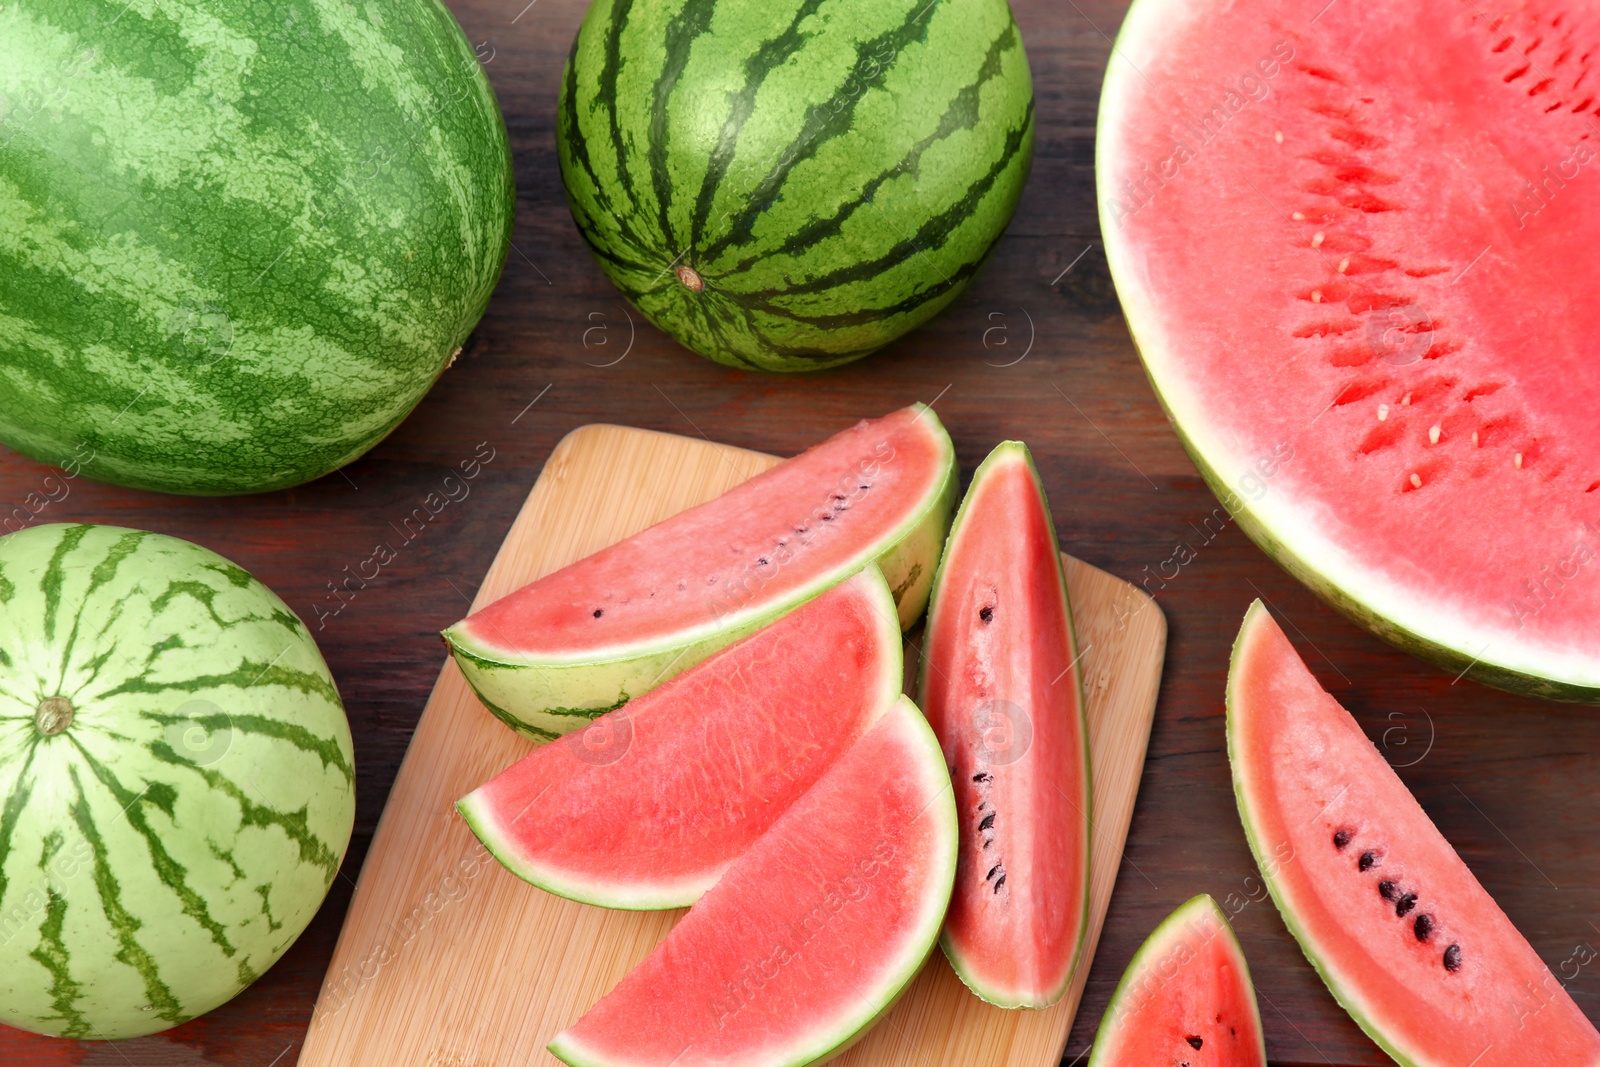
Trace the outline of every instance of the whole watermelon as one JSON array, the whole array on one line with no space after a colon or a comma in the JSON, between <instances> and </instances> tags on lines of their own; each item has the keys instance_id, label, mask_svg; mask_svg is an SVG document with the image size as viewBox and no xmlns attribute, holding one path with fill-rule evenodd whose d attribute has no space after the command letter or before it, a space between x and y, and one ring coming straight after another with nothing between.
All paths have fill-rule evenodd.
<instances>
[{"instance_id":1,"label":"whole watermelon","mask_svg":"<svg viewBox=\"0 0 1600 1067\"><path fill-rule=\"evenodd\" d=\"M560 98L558 151L572 216L606 273L650 320L702 355L727 365L782 371L821 369L860 358L927 320L954 299L983 263L1016 208L1031 162L1035 123L1031 79L1020 35L1005 0L652 0L595 0L575 40Z\"/></svg>"},{"instance_id":2,"label":"whole watermelon","mask_svg":"<svg viewBox=\"0 0 1600 1067\"><path fill-rule=\"evenodd\" d=\"M311 635L281 600L244 570L202 547L160 534L102 526L51 524L0 537L0 1007L0 1021L42 1033L78 1038L124 1038L170 1028L233 998L277 960L310 921L339 869L354 821L352 741L337 691Z\"/></svg>"},{"instance_id":3,"label":"whole watermelon","mask_svg":"<svg viewBox=\"0 0 1600 1067\"><path fill-rule=\"evenodd\" d=\"M505 260L512 221L513 191L505 129L478 56L439 0L398 0L356 5L293 0L155 0L134 4L77 0L9 0L0 7L0 441L36 458L119 484L179 493L220 494L269 490L316 478L360 456L393 429L426 393L481 316Z\"/></svg>"}]
</instances>

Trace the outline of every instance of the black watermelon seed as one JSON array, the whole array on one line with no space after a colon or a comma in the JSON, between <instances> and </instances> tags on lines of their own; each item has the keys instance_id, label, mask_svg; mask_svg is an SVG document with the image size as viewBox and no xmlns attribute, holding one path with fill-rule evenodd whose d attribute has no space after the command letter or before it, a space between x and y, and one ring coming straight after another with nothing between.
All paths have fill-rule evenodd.
<instances>
[{"instance_id":1,"label":"black watermelon seed","mask_svg":"<svg viewBox=\"0 0 1600 1067\"><path fill-rule=\"evenodd\" d=\"M1351 833L1347 830L1342 829L1335 832L1333 839L1334 846L1338 849L1342 850L1347 846L1351 838Z\"/></svg>"},{"instance_id":2,"label":"black watermelon seed","mask_svg":"<svg viewBox=\"0 0 1600 1067\"><path fill-rule=\"evenodd\" d=\"M1434 920L1431 914L1423 913L1418 915L1413 924L1413 928L1416 939L1421 942L1426 942L1430 937L1434 927Z\"/></svg>"},{"instance_id":3,"label":"black watermelon seed","mask_svg":"<svg viewBox=\"0 0 1600 1067\"><path fill-rule=\"evenodd\" d=\"M1006 880L1006 876L1003 872L996 880L994 883L994 892L998 893Z\"/></svg>"},{"instance_id":4,"label":"black watermelon seed","mask_svg":"<svg viewBox=\"0 0 1600 1067\"><path fill-rule=\"evenodd\" d=\"M1396 885L1393 881L1385 880L1379 883L1378 888L1379 893L1384 899L1392 901L1396 899L1398 892Z\"/></svg>"},{"instance_id":5,"label":"black watermelon seed","mask_svg":"<svg viewBox=\"0 0 1600 1067\"><path fill-rule=\"evenodd\" d=\"M1454 972L1460 968L1461 962L1461 950L1459 944L1452 944L1446 948L1443 954L1443 963L1447 971Z\"/></svg>"},{"instance_id":6,"label":"black watermelon seed","mask_svg":"<svg viewBox=\"0 0 1600 1067\"><path fill-rule=\"evenodd\" d=\"M996 818L996 813L991 812L980 821L978 829L982 831L990 830Z\"/></svg>"},{"instance_id":7,"label":"black watermelon seed","mask_svg":"<svg viewBox=\"0 0 1600 1067\"><path fill-rule=\"evenodd\" d=\"M971 777L974 782L986 782L992 780L992 775L986 772L978 772Z\"/></svg>"},{"instance_id":8,"label":"black watermelon seed","mask_svg":"<svg viewBox=\"0 0 1600 1067\"><path fill-rule=\"evenodd\" d=\"M768 559L764 557L760 557L757 562L758 566L767 566L769 563Z\"/></svg>"},{"instance_id":9,"label":"black watermelon seed","mask_svg":"<svg viewBox=\"0 0 1600 1067\"><path fill-rule=\"evenodd\" d=\"M1203 1039L1197 1035L1190 1035L1185 1038L1187 1042L1194 1050L1200 1050L1203 1045Z\"/></svg>"},{"instance_id":10,"label":"black watermelon seed","mask_svg":"<svg viewBox=\"0 0 1600 1067\"><path fill-rule=\"evenodd\" d=\"M603 609L596 608L592 614L594 618L598 618L602 617L603 613Z\"/></svg>"},{"instance_id":11,"label":"black watermelon seed","mask_svg":"<svg viewBox=\"0 0 1600 1067\"><path fill-rule=\"evenodd\" d=\"M994 608L991 606L984 606L979 613L981 619L984 623L988 623L992 621Z\"/></svg>"},{"instance_id":12,"label":"black watermelon seed","mask_svg":"<svg viewBox=\"0 0 1600 1067\"><path fill-rule=\"evenodd\" d=\"M1377 864L1378 860L1376 852L1368 850L1362 853L1359 858L1358 863L1358 869L1363 872L1367 871Z\"/></svg>"},{"instance_id":13,"label":"black watermelon seed","mask_svg":"<svg viewBox=\"0 0 1600 1067\"><path fill-rule=\"evenodd\" d=\"M1395 910L1397 916L1404 916L1410 912L1414 907L1417 899L1417 895L1413 893L1405 893L1396 901Z\"/></svg>"},{"instance_id":14,"label":"black watermelon seed","mask_svg":"<svg viewBox=\"0 0 1600 1067\"><path fill-rule=\"evenodd\" d=\"M990 869L986 876L985 881L992 880L996 874L1001 872L1003 868L1003 864L997 864Z\"/></svg>"}]
</instances>

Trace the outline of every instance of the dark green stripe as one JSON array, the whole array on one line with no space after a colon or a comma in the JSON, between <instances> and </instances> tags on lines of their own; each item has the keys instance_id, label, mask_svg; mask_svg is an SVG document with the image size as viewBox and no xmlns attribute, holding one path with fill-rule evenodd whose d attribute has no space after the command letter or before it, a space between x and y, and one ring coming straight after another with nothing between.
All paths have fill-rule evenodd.
<instances>
[{"instance_id":1,"label":"dark green stripe","mask_svg":"<svg viewBox=\"0 0 1600 1067\"><path fill-rule=\"evenodd\" d=\"M255 685L278 686L321 697L342 707L337 691L329 681L316 673L296 670L273 663L260 663L246 660L229 673L193 676L181 682L152 682L141 676L130 678L102 694L101 698L130 694L155 694L173 692L196 692L217 688L248 688Z\"/></svg>"},{"instance_id":2,"label":"dark green stripe","mask_svg":"<svg viewBox=\"0 0 1600 1067\"><path fill-rule=\"evenodd\" d=\"M587 177L585 188L595 199L596 205L617 228L620 238L640 249L648 246L632 225L632 215L637 209L629 174L620 170L620 180L634 209L629 211L621 211L612 202L594 166L579 116L579 91L576 73L576 60L581 35L575 37L567 62L562 93L563 120L560 135L567 150L560 160L564 165L569 158L581 167ZM588 226L587 209L569 195L569 205L581 232L587 233ZM614 109L608 109L613 149L621 151L621 142ZM570 191L575 185L569 179L565 185ZM647 269L641 264L638 269ZM615 73L611 75L614 84Z\"/></svg>"},{"instance_id":3,"label":"dark green stripe","mask_svg":"<svg viewBox=\"0 0 1600 1067\"><path fill-rule=\"evenodd\" d=\"M129 530L119 534L97 564L92 568L87 588L78 600L78 609L74 614L71 630L63 646L61 654L61 674L58 683L58 692L64 691L73 653L84 615L83 608L97 590L114 580L120 565L133 554L148 535L145 531ZM114 608L113 614L120 614L120 603L127 601L125 596Z\"/></svg>"},{"instance_id":4,"label":"dark green stripe","mask_svg":"<svg viewBox=\"0 0 1600 1067\"><path fill-rule=\"evenodd\" d=\"M225 955L233 956L237 951L228 937L225 927L211 916L207 904L190 886L187 880L188 869L168 852L160 835L149 825L141 804L157 786L152 781L143 792L137 793L124 786L109 767L100 762L74 737L73 742L83 760L121 808L121 816L145 840L155 874L178 899L183 912L204 928ZM171 786L161 782L173 796L175 792Z\"/></svg>"},{"instance_id":5,"label":"dark green stripe","mask_svg":"<svg viewBox=\"0 0 1600 1067\"><path fill-rule=\"evenodd\" d=\"M63 1021L62 1036L79 1038L97 1036L92 1023L76 1006L83 993L82 985L71 976L70 955L64 940L64 929L68 904L68 899L51 885L46 878L47 903L45 919L39 930L39 941L28 955L50 973L50 996L52 1008ZM59 831L51 831L44 839L39 865L41 872L48 872L49 864L61 848L63 838Z\"/></svg>"},{"instance_id":6,"label":"dark green stripe","mask_svg":"<svg viewBox=\"0 0 1600 1067\"><path fill-rule=\"evenodd\" d=\"M639 209L638 199L627 163L627 151L621 131L615 104L617 97L617 83L622 63L621 54L621 37L627 25L632 9L632 0L613 0L611 9L604 50L605 60L599 78L597 97L605 106L611 143L620 184L634 210ZM576 84L574 80L569 98L573 103L573 120L577 119L576 100ZM569 61L569 68L576 66L577 39L575 39L572 57ZM596 178L594 185L597 190L605 185ZM576 135L582 141L581 132Z\"/></svg>"},{"instance_id":7,"label":"dark green stripe","mask_svg":"<svg viewBox=\"0 0 1600 1067\"><path fill-rule=\"evenodd\" d=\"M118 948L115 958L133 968L143 980L147 1000L157 1018L176 1024L187 1019L182 1006L160 976L156 962L135 936L143 924L122 905L120 884L113 873L106 846L95 824L76 767L71 766L68 771L76 791L76 799L71 806L71 815L93 852L93 876L103 913L117 940Z\"/></svg>"},{"instance_id":8,"label":"dark green stripe","mask_svg":"<svg viewBox=\"0 0 1600 1067\"><path fill-rule=\"evenodd\" d=\"M59 606L65 575L63 564L67 554L77 547L93 527L86 525L77 525L64 531L53 552L40 583L40 587L45 599L44 628L46 641L53 641L55 636L55 621Z\"/></svg>"},{"instance_id":9,"label":"dark green stripe","mask_svg":"<svg viewBox=\"0 0 1600 1067\"><path fill-rule=\"evenodd\" d=\"M828 102L809 107L800 134L751 192L745 210L732 219L727 231L708 246L700 257L701 263L710 263L730 247L736 247L751 239L755 224L797 164L813 157L824 144L851 131L856 105L865 94L858 83L851 89L856 73L870 57L874 61L887 50L892 50L892 58L880 65L880 76L893 67L908 44L924 39L931 20L930 13L944 1L932 0L926 6L912 8L900 25L870 40L856 44L856 61Z\"/></svg>"},{"instance_id":10,"label":"dark green stripe","mask_svg":"<svg viewBox=\"0 0 1600 1067\"><path fill-rule=\"evenodd\" d=\"M286 742L299 750L318 757L325 769L331 766L339 770L347 783L354 782L353 766L336 740L322 738L300 725L255 714L230 714L220 710L213 714L194 716L171 714L142 710L139 717L167 726L190 723L204 727L208 732L229 731L266 737Z\"/></svg>"},{"instance_id":11,"label":"dark green stripe","mask_svg":"<svg viewBox=\"0 0 1600 1067\"><path fill-rule=\"evenodd\" d=\"M676 257L680 252L670 217L672 182L668 166L669 142L668 103L679 78L687 65L693 44L708 28L715 9L715 0L688 0L668 23L664 38L665 60L653 88L649 140L649 158L652 184L657 204L658 222L669 256ZM615 115L614 97L610 108Z\"/></svg>"},{"instance_id":12,"label":"dark green stripe","mask_svg":"<svg viewBox=\"0 0 1600 1067\"><path fill-rule=\"evenodd\" d=\"M830 217L817 219L800 228L774 249L750 255L729 270L717 272L723 274L737 273L747 270L759 260L773 256L794 255L841 234L845 222L864 206L871 203L878 190L886 183L902 175L915 173L922 157L928 150L958 131L976 129L980 118L981 93L985 85L1002 74L1006 54L1016 48L1019 42L1015 25L1011 23L991 45L979 70L977 80L963 87L952 99L935 130L912 147L898 163L874 177L864 185L859 198L841 205Z\"/></svg>"},{"instance_id":13,"label":"dark green stripe","mask_svg":"<svg viewBox=\"0 0 1600 1067\"><path fill-rule=\"evenodd\" d=\"M736 153L740 132L754 109L757 95L768 75L800 50L810 37L799 32L799 25L816 12L824 0L803 0L783 32L764 42L744 62L744 84L732 98L730 108L701 184L692 221L690 248L698 247L717 192Z\"/></svg>"},{"instance_id":14,"label":"dark green stripe","mask_svg":"<svg viewBox=\"0 0 1600 1067\"><path fill-rule=\"evenodd\" d=\"M0 905L5 902L9 883L6 872L6 863L10 855L16 827L31 795L33 786L29 774L37 749L37 732L33 739L26 747L27 754L16 780L0 814Z\"/></svg>"}]
</instances>

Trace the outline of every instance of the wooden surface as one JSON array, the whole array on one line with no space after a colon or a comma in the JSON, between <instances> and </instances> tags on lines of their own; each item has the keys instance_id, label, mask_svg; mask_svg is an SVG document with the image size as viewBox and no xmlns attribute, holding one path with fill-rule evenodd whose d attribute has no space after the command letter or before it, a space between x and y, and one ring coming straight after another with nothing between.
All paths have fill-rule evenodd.
<instances>
[{"instance_id":1,"label":"wooden surface","mask_svg":"<svg viewBox=\"0 0 1600 1067\"><path fill-rule=\"evenodd\" d=\"M447 663L425 708L369 853L299 1060L301 1067L447 1067L454 1064L556 1066L542 1046L602 996L662 938L682 913L610 912L562 899L525 884L492 862L453 808L453 802L532 748L484 710L452 662ZM475 597L475 607L724 490L777 461L771 457L674 435L601 425L578 429L557 446ZM1108 904L1137 790L1161 672L1166 627L1158 607L1130 585L1068 556L1068 577L1081 648L1095 775L1090 956ZM1046 1012L1009 1012L985 1005L967 991L937 952L903 999L885 1019L837 1062L846 1067L1053 1067L1063 1050L1088 968L1083 968L1066 999Z\"/></svg>"},{"instance_id":2,"label":"wooden surface","mask_svg":"<svg viewBox=\"0 0 1600 1067\"><path fill-rule=\"evenodd\" d=\"M309 487L243 500L183 500L75 482L34 521L111 521L185 536L226 554L263 578L308 620L341 686L355 731L359 800L356 835L335 891L307 933L269 973L230 1005L163 1036L99 1047L0 1031L0 1064L285 1067L296 1058L359 870L403 753L439 670L439 630L460 617L550 450L569 429L603 420L710 438L787 456L855 420L917 400L932 401L954 437L965 477L1000 438L1025 438L1042 471L1062 544L1080 558L1150 588L1170 623L1168 658L1139 799L1095 967L1065 1055L1069 1064L1085 1052L1120 971L1156 921L1197 891L1242 904L1233 920L1260 988L1269 1055L1275 1064L1365 1067L1388 1062L1328 996L1262 892L1233 806L1221 714L1228 649L1248 602L1264 594L1320 679L1351 708L1468 863L1593 1019L1600 1019L1600 959L1579 968L1573 953L1600 944L1600 712L1502 695L1413 660L1353 626L1306 592L1224 521L1156 405L1126 334L1098 241L1092 170L1096 97L1124 5L1116 0L1013 0L1035 78L1039 138L1031 180L1007 235L968 293L921 331L856 366L796 380L728 371L688 354L635 317L595 266L565 211L555 164L553 127L561 64L584 9L582 0L448 0L487 64L513 139L519 198L515 243L500 288L467 350L408 421L367 457ZM408 543L393 528L480 446L491 456L465 499L451 503ZM0 450L0 514L51 488L48 468ZM339 610L328 589L388 538L400 547L395 560ZM1181 545L1195 558L1175 566Z\"/></svg>"}]
</instances>

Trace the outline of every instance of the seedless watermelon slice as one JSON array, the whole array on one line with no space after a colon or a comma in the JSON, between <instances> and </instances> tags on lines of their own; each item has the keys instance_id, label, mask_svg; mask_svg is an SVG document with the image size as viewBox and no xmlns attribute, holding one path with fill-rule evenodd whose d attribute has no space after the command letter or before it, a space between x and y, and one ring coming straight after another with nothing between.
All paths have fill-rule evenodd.
<instances>
[{"instance_id":1,"label":"seedless watermelon slice","mask_svg":"<svg viewBox=\"0 0 1600 1067\"><path fill-rule=\"evenodd\" d=\"M1045 1007L1063 996L1082 951L1087 922L1091 791L1087 734L1066 585L1050 512L1028 451L1020 442L1003 442L979 467L954 522L932 593L918 694L940 740L952 775L961 826L961 849L955 890L941 943L957 974L982 999L1003 1007Z\"/></svg>"},{"instance_id":2,"label":"seedless watermelon slice","mask_svg":"<svg viewBox=\"0 0 1600 1067\"><path fill-rule=\"evenodd\" d=\"M518 876L559 895L612 908L648 909L687 906L712 886L723 871L876 722L901 694L902 642L893 600L876 566L870 564L856 576L579 732L537 749L459 802L460 811L490 851Z\"/></svg>"},{"instance_id":3,"label":"seedless watermelon slice","mask_svg":"<svg viewBox=\"0 0 1600 1067\"><path fill-rule=\"evenodd\" d=\"M1336 998L1371 1037L1398 1062L1419 1067L1518 1067L1535 1064L1589 1067L1600 1063L1600 1036L1441 834L1347 711L1320 687L1266 609L1257 601L1247 613L1233 652L1227 695L1228 742L1237 801L1251 849L1284 920Z\"/></svg>"},{"instance_id":4,"label":"seedless watermelon slice","mask_svg":"<svg viewBox=\"0 0 1600 1067\"><path fill-rule=\"evenodd\" d=\"M1593 367L1600 330L1600 254L1592 237L1600 216L1599 23L1591 4L1485 5L1448 0L1367 0L1326 5L1295 0L1138 0L1129 13L1106 74L1097 141L1097 178L1106 251L1131 330L1156 390L1197 465L1246 532L1301 580L1384 637L1495 685L1569 699L1600 700L1600 376Z\"/></svg>"},{"instance_id":5,"label":"seedless watermelon slice","mask_svg":"<svg viewBox=\"0 0 1600 1067\"><path fill-rule=\"evenodd\" d=\"M643 962L575 1024L550 1042L550 1051L573 1067L693 1067L737 1064L788 1067L816 1062L842 1050L883 1014L914 977L933 947L948 904L956 862L957 827L950 783L935 736L913 703L904 697L741 857Z\"/></svg>"},{"instance_id":6,"label":"seedless watermelon slice","mask_svg":"<svg viewBox=\"0 0 1600 1067\"><path fill-rule=\"evenodd\" d=\"M1265 1067L1265 1050L1256 997L1243 953L1224 915L1210 896L1202 894L1183 904L1156 928L1130 962L1100 1024L1088 1067L1151 1067L1181 1064L1185 1067Z\"/></svg>"},{"instance_id":7,"label":"seedless watermelon slice","mask_svg":"<svg viewBox=\"0 0 1600 1067\"><path fill-rule=\"evenodd\" d=\"M955 469L952 443L933 411L919 404L856 425L707 502L554 572L483 608L443 633L459 667L486 706L511 726L538 740L551 740L642 693L876 561L894 593L902 628L921 614L954 505Z\"/></svg>"}]
</instances>

